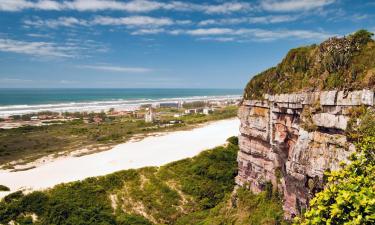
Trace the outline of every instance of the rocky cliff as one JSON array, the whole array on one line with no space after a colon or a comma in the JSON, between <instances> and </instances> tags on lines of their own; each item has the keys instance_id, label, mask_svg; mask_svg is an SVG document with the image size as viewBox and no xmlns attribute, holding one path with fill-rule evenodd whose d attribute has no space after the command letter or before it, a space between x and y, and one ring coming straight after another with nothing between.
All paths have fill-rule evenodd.
<instances>
[{"instance_id":1,"label":"rocky cliff","mask_svg":"<svg viewBox=\"0 0 375 225\"><path fill-rule=\"evenodd\" d=\"M238 111L241 122L239 141L240 151L238 155L239 171L235 182L241 186L246 186L256 193L265 189L268 184L272 183L274 188L282 194L285 217L290 218L301 213L307 207L309 200L324 187L324 171L338 169L341 161L347 161L347 157L355 150L355 146L347 138L346 131L353 121L353 112L360 107L374 107L374 91L369 88L357 91L328 91L304 92L297 94L285 94L269 95L265 94L261 100L245 100Z\"/></svg>"}]
</instances>

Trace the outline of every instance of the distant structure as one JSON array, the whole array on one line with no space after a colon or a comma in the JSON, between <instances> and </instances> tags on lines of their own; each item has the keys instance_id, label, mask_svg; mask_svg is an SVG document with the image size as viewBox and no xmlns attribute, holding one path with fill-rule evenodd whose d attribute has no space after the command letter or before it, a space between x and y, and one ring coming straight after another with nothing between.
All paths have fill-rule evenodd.
<instances>
[{"instance_id":1,"label":"distant structure","mask_svg":"<svg viewBox=\"0 0 375 225\"><path fill-rule=\"evenodd\" d=\"M145 116L145 121L146 123L150 123L154 122L156 117L155 112L154 112L152 107L150 107L146 113Z\"/></svg>"},{"instance_id":2,"label":"distant structure","mask_svg":"<svg viewBox=\"0 0 375 225\"><path fill-rule=\"evenodd\" d=\"M159 106L161 108L179 108L180 106L179 102L162 102L164 103L160 103Z\"/></svg>"},{"instance_id":3,"label":"distant structure","mask_svg":"<svg viewBox=\"0 0 375 225\"><path fill-rule=\"evenodd\" d=\"M207 107L203 109L203 114L208 115L212 113L213 113L213 109L209 108L207 108Z\"/></svg>"}]
</instances>

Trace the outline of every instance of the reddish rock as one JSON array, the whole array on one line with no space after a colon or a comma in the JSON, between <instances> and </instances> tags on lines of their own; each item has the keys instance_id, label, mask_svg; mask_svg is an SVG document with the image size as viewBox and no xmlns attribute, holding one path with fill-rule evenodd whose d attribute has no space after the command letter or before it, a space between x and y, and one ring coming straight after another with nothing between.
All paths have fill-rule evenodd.
<instances>
[{"instance_id":1,"label":"reddish rock","mask_svg":"<svg viewBox=\"0 0 375 225\"><path fill-rule=\"evenodd\" d=\"M346 93L334 91L328 92L317 92L296 94L266 95L265 100L257 101L245 101L238 112L241 123L239 141L240 151L238 155L239 172L235 182L241 186L245 186L257 193L263 190L266 182L271 182L276 189L284 195L283 206L285 212L285 217L289 219L298 214L306 207L313 196L324 187L323 175L326 170L338 170L340 161L347 161L347 157L355 150L354 145L348 142L345 135L345 131L349 118L347 114L350 108L361 104L371 106L374 102L374 92L367 90ZM315 123L317 129L313 131L304 131L301 116L306 107L312 113L311 120ZM320 102L320 110L315 109Z\"/></svg>"}]
</instances>

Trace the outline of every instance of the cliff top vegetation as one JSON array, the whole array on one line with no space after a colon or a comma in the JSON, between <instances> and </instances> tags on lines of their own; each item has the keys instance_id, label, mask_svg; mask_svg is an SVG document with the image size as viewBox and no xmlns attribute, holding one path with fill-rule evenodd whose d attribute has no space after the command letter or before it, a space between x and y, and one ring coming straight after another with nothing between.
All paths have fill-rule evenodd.
<instances>
[{"instance_id":1,"label":"cliff top vegetation","mask_svg":"<svg viewBox=\"0 0 375 225\"><path fill-rule=\"evenodd\" d=\"M244 99L257 99L262 98L263 94L277 94L295 92L309 91L332 90L336 89L343 90L351 90L375 87L375 41L372 39L373 33L366 30L360 30L350 35L341 38L333 37L323 42L319 45L313 44L313 45L296 48L290 50L282 61L276 66L268 69L253 77L245 88Z\"/></svg>"}]
</instances>

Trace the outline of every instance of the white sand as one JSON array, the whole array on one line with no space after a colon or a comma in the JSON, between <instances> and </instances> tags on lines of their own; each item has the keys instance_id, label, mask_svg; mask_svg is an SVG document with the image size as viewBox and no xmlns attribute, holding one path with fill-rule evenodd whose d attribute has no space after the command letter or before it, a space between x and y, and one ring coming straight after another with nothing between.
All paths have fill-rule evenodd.
<instances>
[{"instance_id":1,"label":"white sand","mask_svg":"<svg viewBox=\"0 0 375 225\"><path fill-rule=\"evenodd\" d=\"M129 142L115 146L113 149L106 151L80 157L71 157L58 159L55 161L44 164L34 169L17 172L11 172L0 169L0 184L7 186L13 191L22 189L31 190L38 190L48 188L60 183L81 180L88 177L104 175L117 171L133 168L139 168L147 166L159 166L170 162L197 155L201 151L224 144L227 138L239 134L239 119L229 119L210 123L205 126L186 131L180 131L168 133L160 136L148 137L138 142ZM0 197L9 194L5 192L0 192Z\"/></svg>"}]
</instances>

